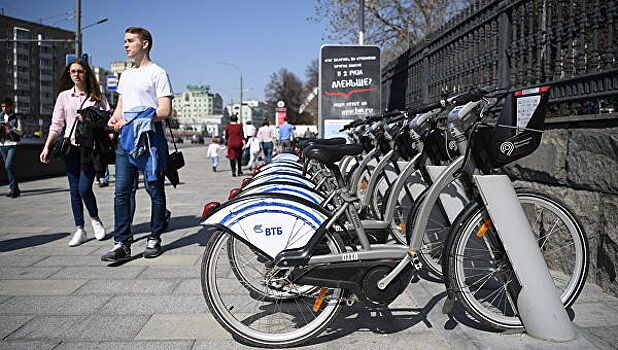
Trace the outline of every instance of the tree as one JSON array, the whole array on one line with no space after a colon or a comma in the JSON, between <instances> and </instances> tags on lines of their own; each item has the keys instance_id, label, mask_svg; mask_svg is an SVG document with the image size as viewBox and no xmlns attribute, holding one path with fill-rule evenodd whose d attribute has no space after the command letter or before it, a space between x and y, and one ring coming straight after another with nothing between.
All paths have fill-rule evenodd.
<instances>
[{"instance_id":1,"label":"tree","mask_svg":"<svg viewBox=\"0 0 618 350\"><path fill-rule=\"evenodd\" d=\"M469 4L470 1L462 0L365 0L365 44L375 44L381 46L383 51L383 62L385 63L397 57L412 45L418 42L428 34L436 30L456 13ZM329 26L324 39L332 41L341 41L351 43L356 43L359 29L359 0L316 0L315 15L310 20L318 21L327 20Z\"/></svg>"},{"instance_id":2,"label":"tree","mask_svg":"<svg viewBox=\"0 0 618 350\"><path fill-rule=\"evenodd\" d=\"M268 104L274 108L276 105L277 101L282 100L286 103L287 111L287 115L291 123L302 124L305 122L305 117L298 112L299 108L303 101L304 93L303 83L296 75L285 68L281 68L280 70L271 74L270 80L265 89L265 95Z\"/></svg>"}]
</instances>

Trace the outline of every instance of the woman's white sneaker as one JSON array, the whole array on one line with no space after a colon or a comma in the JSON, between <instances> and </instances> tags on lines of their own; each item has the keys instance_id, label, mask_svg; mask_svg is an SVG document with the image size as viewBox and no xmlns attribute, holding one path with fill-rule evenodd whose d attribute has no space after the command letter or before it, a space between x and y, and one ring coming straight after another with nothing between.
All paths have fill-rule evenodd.
<instances>
[{"instance_id":1,"label":"woman's white sneaker","mask_svg":"<svg viewBox=\"0 0 618 350\"><path fill-rule=\"evenodd\" d=\"M101 220L92 220L92 225L94 233L95 238L100 241L104 239L106 234L105 228L102 223Z\"/></svg>"},{"instance_id":2,"label":"woman's white sneaker","mask_svg":"<svg viewBox=\"0 0 618 350\"><path fill-rule=\"evenodd\" d=\"M80 245L88 240L87 237L86 231L84 229L78 228L75 232L72 238L69 242L68 244L71 248L72 247Z\"/></svg>"}]
</instances>

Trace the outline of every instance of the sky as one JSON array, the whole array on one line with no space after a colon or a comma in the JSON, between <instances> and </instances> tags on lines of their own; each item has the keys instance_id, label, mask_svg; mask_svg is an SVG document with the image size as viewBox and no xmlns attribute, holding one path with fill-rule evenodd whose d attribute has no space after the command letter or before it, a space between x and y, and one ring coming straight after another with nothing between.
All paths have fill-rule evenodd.
<instances>
[{"instance_id":1,"label":"sky","mask_svg":"<svg viewBox=\"0 0 618 350\"><path fill-rule=\"evenodd\" d=\"M318 58L320 46L327 43L322 40L327 23L307 20L314 15L315 0L180 0L174 1L82 0L82 28L107 16L109 21L86 29L83 33L83 51L91 55L93 65L109 69L111 62L127 59L122 44L124 31L128 26L140 26L150 30L153 35L153 47L150 57L168 72L175 92L183 92L188 84L202 84L211 86L212 91L220 93L226 105L230 100L239 101L240 77L238 70L218 63L226 62L236 65L243 71L243 99L264 99L264 89L272 73L282 68L287 68L305 81L305 70L311 61ZM62 20L70 15L62 14L75 9L76 0L0 0L0 6L7 16L38 22L43 18L42 23L69 30L75 31L75 19Z\"/></svg>"}]
</instances>

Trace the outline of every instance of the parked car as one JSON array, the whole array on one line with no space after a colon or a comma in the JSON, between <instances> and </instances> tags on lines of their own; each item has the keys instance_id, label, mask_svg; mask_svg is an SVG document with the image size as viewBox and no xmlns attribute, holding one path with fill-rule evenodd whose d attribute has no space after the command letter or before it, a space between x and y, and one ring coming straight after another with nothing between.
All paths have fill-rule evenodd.
<instances>
[{"instance_id":1,"label":"parked car","mask_svg":"<svg viewBox=\"0 0 618 350\"><path fill-rule=\"evenodd\" d=\"M191 144L204 144L204 137L200 135L193 135L191 139Z\"/></svg>"},{"instance_id":2,"label":"parked car","mask_svg":"<svg viewBox=\"0 0 618 350\"><path fill-rule=\"evenodd\" d=\"M175 136L174 139L176 143L184 143L184 139L180 136Z\"/></svg>"}]
</instances>

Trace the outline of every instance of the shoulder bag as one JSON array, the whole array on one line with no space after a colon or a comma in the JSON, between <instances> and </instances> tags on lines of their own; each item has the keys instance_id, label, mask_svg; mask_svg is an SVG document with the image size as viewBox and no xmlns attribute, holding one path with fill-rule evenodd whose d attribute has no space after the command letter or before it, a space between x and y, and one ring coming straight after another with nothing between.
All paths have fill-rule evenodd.
<instances>
[{"instance_id":1,"label":"shoulder bag","mask_svg":"<svg viewBox=\"0 0 618 350\"><path fill-rule=\"evenodd\" d=\"M179 178L178 170L183 167L185 163L183 155L181 151L178 151L174 136L168 119L165 119L166 123L170 131L170 135L172 139L175 151L171 153L168 156L167 168L165 172L165 175L173 186L175 188L180 183Z\"/></svg>"},{"instance_id":2,"label":"shoulder bag","mask_svg":"<svg viewBox=\"0 0 618 350\"><path fill-rule=\"evenodd\" d=\"M64 158L69 153L71 145L71 137L75 129L78 120L74 120L70 133L67 137L56 138L53 144L49 154L49 158L54 159L60 158ZM83 101L80 106L81 107L77 110L81 110L84 104L89 97L89 94Z\"/></svg>"}]
</instances>

